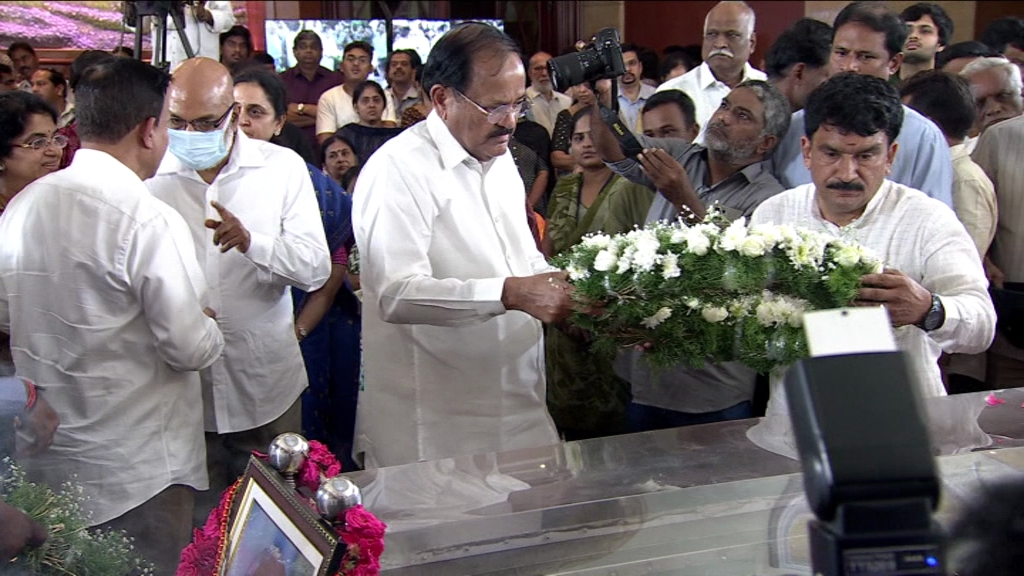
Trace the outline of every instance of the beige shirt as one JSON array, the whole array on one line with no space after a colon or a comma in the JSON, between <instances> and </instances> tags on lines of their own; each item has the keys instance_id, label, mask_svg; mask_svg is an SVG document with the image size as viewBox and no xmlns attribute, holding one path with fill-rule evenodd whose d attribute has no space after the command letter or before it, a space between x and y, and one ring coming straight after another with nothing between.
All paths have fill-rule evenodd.
<instances>
[{"instance_id":1,"label":"beige shirt","mask_svg":"<svg viewBox=\"0 0 1024 576\"><path fill-rule=\"evenodd\" d=\"M1024 116L994 124L982 134L972 158L986 173L994 184L998 207L998 224L991 251L992 261L1004 272L1006 282L1024 282Z\"/></svg>"},{"instance_id":2,"label":"beige shirt","mask_svg":"<svg viewBox=\"0 0 1024 576\"><path fill-rule=\"evenodd\" d=\"M967 230L978 249L980 256L985 256L995 236L998 213L994 185L979 165L971 159L966 144L958 144L950 148L953 161L953 199L954 211Z\"/></svg>"}]
</instances>

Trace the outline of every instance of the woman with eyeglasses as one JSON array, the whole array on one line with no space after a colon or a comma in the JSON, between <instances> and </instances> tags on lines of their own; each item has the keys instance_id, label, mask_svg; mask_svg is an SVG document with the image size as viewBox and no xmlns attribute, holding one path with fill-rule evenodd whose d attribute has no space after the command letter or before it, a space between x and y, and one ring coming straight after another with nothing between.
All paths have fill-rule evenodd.
<instances>
[{"instance_id":1,"label":"woman with eyeglasses","mask_svg":"<svg viewBox=\"0 0 1024 576\"><path fill-rule=\"evenodd\" d=\"M57 134L56 111L41 98L33 94L20 91L0 93L0 215L15 195L35 180L58 169L63 149L67 144L67 138Z\"/></svg>"},{"instance_id":2,"label":"woman with eyeglasses","mask_svg":"<svg viewBox=\"0 0 1024 576\"><path fill-rule=\"evenodd\" d=\"M63 149L67 144L67 138L57 134L57 112L39 96L22 91L0 92L0 217L10 201L30 183L58 169ZM13 367L9 346L9 335L0 331L0 376L13 375Z\"/></svg>"},{"instance_id":3,"label":"woman with eyeglasses","mask_svg":"<svg viewBox=\"0 0 1024 576\"><path fill-rule=\"evenodd\" d=\"M387 103L386 96L384 90L376 81L365 81L357 86L353 91L353 105L358 117L358 121L341 127L335 134L344 138L352 144L361 164L365 163L368 158L383 144L401 132L402 128L389 127L382 119Z\"/></svg>"},{"instance_id":4,"label":"woman with eyeglasses","mask_svg":"<svg viewBox=\"0 0 1024 576\"><path fill-rule=\"evenodd\" d=\"M293 290L296 314L295 329L307 370L309 386L302 399L303 428L307 437L325 442L343 461L344 469L351 470L355 466L350 457L358 388L360 323L357 300L347 285L347 258L354 246L351 224L351 201L341 188L317 166L307 164L317 197L332 258L332 271L327 283L319 290L309 293ZM286 120L287 108L286 88L278 76L265 70L251 68L234 75L234 97L240 108L239 127L250 138L274 142Z\"/></svg>"}]
</instances>

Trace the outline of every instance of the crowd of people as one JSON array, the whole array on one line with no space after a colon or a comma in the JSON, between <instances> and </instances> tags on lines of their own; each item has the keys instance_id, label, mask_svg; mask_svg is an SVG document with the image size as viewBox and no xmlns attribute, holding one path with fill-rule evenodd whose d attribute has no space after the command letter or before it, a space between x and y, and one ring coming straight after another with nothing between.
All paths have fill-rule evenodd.
<instances>
[{"instance_id":1,"label":"crowd of people","mask_svg":"<svg viewBox=\"0 0 1024 576\"><path fill-rule=\"evenodd\" d=\"M425 56L399 49L387 57L387 88L371 80L373 46L359 40L345 46L339 72L322 67L323 41L313 30L302 30L294 39L295 66L281 73L221 2L198 3L185 21L201 54L189 59L172 49L171 74L120 53L84 51L65 73L40 66L31 44L15 42L0 61L0 338L0 410L17 416L22 431L14 451L31 477L55 485L73 477L82 485L93 524L126 529L162 572L172 573L181 549L255 450L265 450L273 437L290 430L327 443L349 470L550 444L577 439L757 416L757 373L738 363L654 370L640 348L604 358L590 352L587 335L564 322L577 307L567 275L548 263L592 232L617 233L660 220L699 221L713 205L728 219L797 225L859 242L881 254L887 269L865 278L856 305L885 307L923 395L1017 387L1024 379L1024 340L1013 322L1024 305L1024 231L1020 223L1024 158L1024 20L1010 16L993 22L978 41L951 44L954 24L939 5L920 2L897 14L877 2L852 2L829 24L808 18L792 23L755 66L756 14L745 2L724 1L707 12L701 46L671 47L661 55L632 43L622 45L625 73L612 85L606 78L555 91L545 51L527 56L499 29L475 23L456 26ZM635 132L644 151L627 158L598 107L617 107L621 122ZM14 526L23 542L37 542L41 534L1 507Z\"/></svg>"}]
</instances>

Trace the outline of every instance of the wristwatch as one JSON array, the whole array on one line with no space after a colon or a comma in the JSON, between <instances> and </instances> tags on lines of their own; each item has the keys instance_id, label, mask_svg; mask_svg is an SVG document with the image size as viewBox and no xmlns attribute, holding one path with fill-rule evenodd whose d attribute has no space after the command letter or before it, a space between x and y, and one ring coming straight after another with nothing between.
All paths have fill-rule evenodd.
<instances>
[{"instance_id":1,"label":"wristwatch","mask_svg":"<svg viewBox=\"0 0 1024 576\"><path fill-rule=\"evenodd\" d=\"M304 115L305 104L303 103L299 103L297 107L297 113L300 115Z\"/></svg>"},{"instance_id":2,"label":"wristwatch","mask_svg":"<svg viewBox=\"0 0 1024 576\"><path fill-rule=\"evenodd\" d=\"M943 325L946 317L945 309L939 296L933 293L931 296L931 306L921 321L915 325L926 332L930 332L939 328Z\"/></svg>"}]
</instances>

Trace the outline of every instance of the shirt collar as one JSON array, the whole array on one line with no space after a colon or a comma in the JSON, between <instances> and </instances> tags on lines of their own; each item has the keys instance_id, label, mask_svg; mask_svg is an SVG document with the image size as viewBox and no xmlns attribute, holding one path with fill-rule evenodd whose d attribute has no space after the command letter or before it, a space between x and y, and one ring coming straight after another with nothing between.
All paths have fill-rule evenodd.
<instances>
[{"instance_id":1,"label":"shirt collar","mask_svg":"<svg viewBox=\"0 0 1024 576\"><path fill-rule=\"evenodd\" d=\"M318 66L316 70L312 79L307 79L297 66L296 66L289 70L294 77L300 77L305 80L312 82L314 82L318 79L326 76L330 71L322 66Z\"/></svg>"},{"instance_id":2,"label":"shirt collar","mask_svg":"<svg viewBox=\"0 0 1024 576\"><path fill-rule=\"evenodd\" d=\"M472 156L457 140L434 109L427 115L426 124L428 132L439 152L444 168L450 170Z\"/></svg>"},{"instance_id":3,"label":"shirt collar","mask_svg":"<svg viewBox=\"0 0 1024 576\"><path fill-rule=\"evenodd\" d=\"M714 188L727 182L738 175L742 175L749 183L753 182L761 173L770 173L771 169L771 160L769 159L750 164L710 188ZM702 161L707 167L709 164L709 152L706 146L700 145L694 145L694 147L699 149L698 153ZM708 175L711 171L708 167Z\"/></svg>"},{"instance_id":4,"label":"shirt collar","mask_svg":"<svg viewBox=\"0 0 1024 576\"><path fill-rule=\"evenodd\" d=\"M719 82L706 62L703 62L698 69L698 81L699 85L703 90L714 86ZM751 79L751 74L754 69L747 61L743 67L741 82Z\"/></svg>"},{"instance_id":5,"label":"shirt collar","mask_svg":"<svg viewBox=\"0 0 1024 576\"><path fill-rule=\"evenodd\" d=\"M863 228L871 224L874 217L880 209L879 207L885 200L892 190L894 185L892 181L885 179L877 192L867 205L863 213L853 221L840 229L858 229ZM816 186L812 183L810 186L814 189L813 206L814 216L820 220L825 221L817 201L817 193Z\"/></svg>"},{"instance_id":6,"label":"shirt collar","mask_svg":"<svg viewBox=\"0 0 1024 576\"><path fill-rule=\"evenodd\" d=\"M951 156L954 161L958 159L969 155L970 151L968 150L966 142L964 142L959 144L951 146L950 149Z\"/></svg>"}]
</instances>

